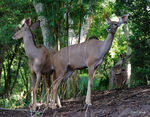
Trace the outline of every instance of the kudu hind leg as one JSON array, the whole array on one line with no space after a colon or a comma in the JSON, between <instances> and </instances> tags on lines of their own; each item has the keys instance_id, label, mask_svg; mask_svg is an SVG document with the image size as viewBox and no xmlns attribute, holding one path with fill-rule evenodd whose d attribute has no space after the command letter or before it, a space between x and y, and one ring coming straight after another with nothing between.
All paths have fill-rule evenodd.
<instances>
[{"instance_id":1,"label":"kudu hind leg","mask_svg":"<svg viewBox=\"0 0 150 117\"><path fill-rule=\"evenodd\" d=\"M58 76L58 78L55 78L57 79L53 82L54 84L53 85L52 96L53 94L52 101L52 107L53 109L56 108L55 103L57 98L57 103L59 107L62 107L59 96L58 95L58 87L65 76L65 78L67 78L71 76L73 72L74 71L66 71L68 72L63 75Z\"/></svg>"},{"instance_id":2,"label":"kudu hind leg","mask_svg":"<svg viewBox=\"0 0 150 117\"><path fill-rule=\"evenodd\" d=\"M59 76L58 79L57 77L55 81L53 81L52 86L52 92L51 90L52 100L51 98L52 109L55 109L56 108L56 104L55 104L57 100L57 102L59 107L61 107L60 98L59 100L58 91L58 87L60 84L63 78L63 76Z\"/></svg>"},{"instance_id":3,"label":"kudu hind leg","mask_svg":"<svg viewBox=\"0 0 150 117\"><path fill-rule=\"evenodd\" d=\"M71 77L71 76L73 72L72 70L69 70L65 75L64 77L67 79L70 77ZM57 95L57 103L60 109L62 107L59 96L58 97L58 92ZM60 84L59 83L59 85L60 85Z\"/></svg>"},{"instance_id":4,"label":"kudu hind leg","mask_svg":"<svg viewBox=\"0 0 150 117\"><path fill-rule=\"evenodd\" d=\"M86 102L87 105L92 105L91 102L91 93L92 85L94 77L96 70L95 71L94 67L89 67L88 70L88 88L85 102Z\"/></svg>"}]
</instances>

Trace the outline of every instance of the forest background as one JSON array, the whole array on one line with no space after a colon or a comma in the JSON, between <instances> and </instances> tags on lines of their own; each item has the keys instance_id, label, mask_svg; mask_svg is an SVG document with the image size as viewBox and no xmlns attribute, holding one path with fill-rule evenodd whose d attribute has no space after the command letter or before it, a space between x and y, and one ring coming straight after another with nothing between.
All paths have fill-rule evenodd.
<instances>
[{"instance_id":1,"label":"forest background","mask_svg":"<svg viewBox=\"0 0 150 117\"><path fill-rule=\"evenodd\" d=\"M48 48L55 48L59 50L64 47L72 44L84 42L87 39L92 36L97 36L99 40L105 40L107 33L106 29L108 27L105 20L105 16L107 13L111 20L115 20L118 21L120 16L125 14L129 14L128 25L129 33L129 37L126 37L125 34L124 26L120 27L116 33L112 46L109 52L106 56L102 65L98 67L98 69L96 73L92 90L104 90L108 89L109 83L109 79L110 71L111 67L117 63L119 59L120 54L124 55L129 52L131 52L131 56L127 64L131 64L131 71L130 82L128 82L127 86L134 87L146 85L149 85L150 77L150 1L148 0L87 0L1 0L0 3L0 107L15 108L23 107L29 105L31 102L31 96L30 75L28 65L28 60L25 54L23 43L22 39L17 41L12 39L12 36L15 32L16 28L20 23L22 19L30 17L32 18L32 24L38 20L42 21L41 22L41 28L40 28L33 32L35 39L37 45L43 44ZM59 89L59 94L62 100L63 99L84 95L86 94L88 77L87 69L76 71L69 80L63 82ZM45 100L46 89L46 85L43 78L39 86L38 97L38 101L41 102Z\"/></svg>"}]
</instances>

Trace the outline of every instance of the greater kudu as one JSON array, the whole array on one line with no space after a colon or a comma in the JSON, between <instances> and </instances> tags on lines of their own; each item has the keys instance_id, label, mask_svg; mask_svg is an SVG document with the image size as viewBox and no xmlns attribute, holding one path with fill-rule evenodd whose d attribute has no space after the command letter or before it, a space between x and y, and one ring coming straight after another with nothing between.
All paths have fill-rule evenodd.
<instances>
[{"instance_id":1,"label":"greater kudu","mask_svg":"<svg viewBox=\"0 0 150 117\"><path fill-rule=\"evenodd\" d=\"M107 30L109 32L105 41L99 41L96 37L92 37L88 40L84 42L79 44L73 45L66 47L63 48L52 57L54 57L53 61L54 67L54 72L56 79L52 87L52 108L56 108L55 103L57 99L58 87L65 76L67 79L73 72L75 70L86 68L88 68L88 88L85 102L86 102L87 105L91 105L91 92L92 82L94 78L94 75L99 64L100 65L101 65L103 61L105 56L108 52L109 51L111 46L117 29L122 23L126 23L128 18L128 15L125 15L120 18L119 22L113 21L111 21L107 16L106 21L109 26Z\"/></svg>"},{"instance_id":2,"label":"greater kudu","mask_svg":"<svg viewBox=\"0 0 150 117\"><path fill-rule=\"evenodd\" d=\"M25 20L24 26L23 26L14 34L12 38L15 39L19 39L23 38L24 44L24 46L25 52L29 60L29 67L30 71L33 95L32 102L32 107L34 111L36 108L36 98L38 87L39 84L41 79L41 75L44 75L44 78L46 81L47 86L50 88L50 76L53 70L52 61L52 57L56 52L55 50L51 49L49 50L43 46L40 46L39 48L35 46L34 39L34 38L32 34L32 30L37 29L35 28L39 27L40 22L39 21L34 24L31 25L31 18L27 18L29 19ZM37 80L36 78L37 76Z\"/></svg>"}]
</instances>

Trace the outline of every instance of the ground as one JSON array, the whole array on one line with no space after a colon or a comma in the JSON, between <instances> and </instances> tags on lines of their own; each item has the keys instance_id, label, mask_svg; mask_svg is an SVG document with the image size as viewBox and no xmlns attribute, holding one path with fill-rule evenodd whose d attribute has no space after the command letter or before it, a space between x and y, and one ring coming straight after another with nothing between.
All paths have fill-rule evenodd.
<instances>
[{"instance_id":1,"label":"ground","mask_svg":"<svg viewBox=\"0 0 150 117\"><path fill-rule=\"evenodd\" d=\"M116 90L116 89L109 91L108 89L107 91L93 92L92 97L92 106L85 106L84 104L85 96L76 98L77 99L63 100L62 103L63 107L59 109L55 109L55 110L44 108L46 109L40 112L42 113L38 112L34 113L30 113L29 109L26 109L26 111L20 110L0 110L0 117L29 117L33 116L40 117L150 117L150 86L145 86L147 87L141 87L126 89Z\"/></svg>"}]
</instances>

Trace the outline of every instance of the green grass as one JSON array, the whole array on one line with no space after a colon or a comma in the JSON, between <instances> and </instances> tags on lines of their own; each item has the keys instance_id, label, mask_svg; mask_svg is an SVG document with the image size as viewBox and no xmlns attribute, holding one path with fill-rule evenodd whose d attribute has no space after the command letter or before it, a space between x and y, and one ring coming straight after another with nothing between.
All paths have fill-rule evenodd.
<instances>
[{"instance_id":1,"label":"green grass","mask_svg":"<svg viewBox=\"0 0 150 117\"><path fill-rule=\"evenodd\" d=\"M78 94L79 96L84 95L85 95L87 91L88 81L88 75L86 74L81 74L79 75L78 86ZM100 90L101 91L108 89L108 84L109 86L108 82L108 78L103 79L105 78L99 78L95 77L93 81L92 90L92 91L96 91Z\"/></svg>"}]
</instances>

